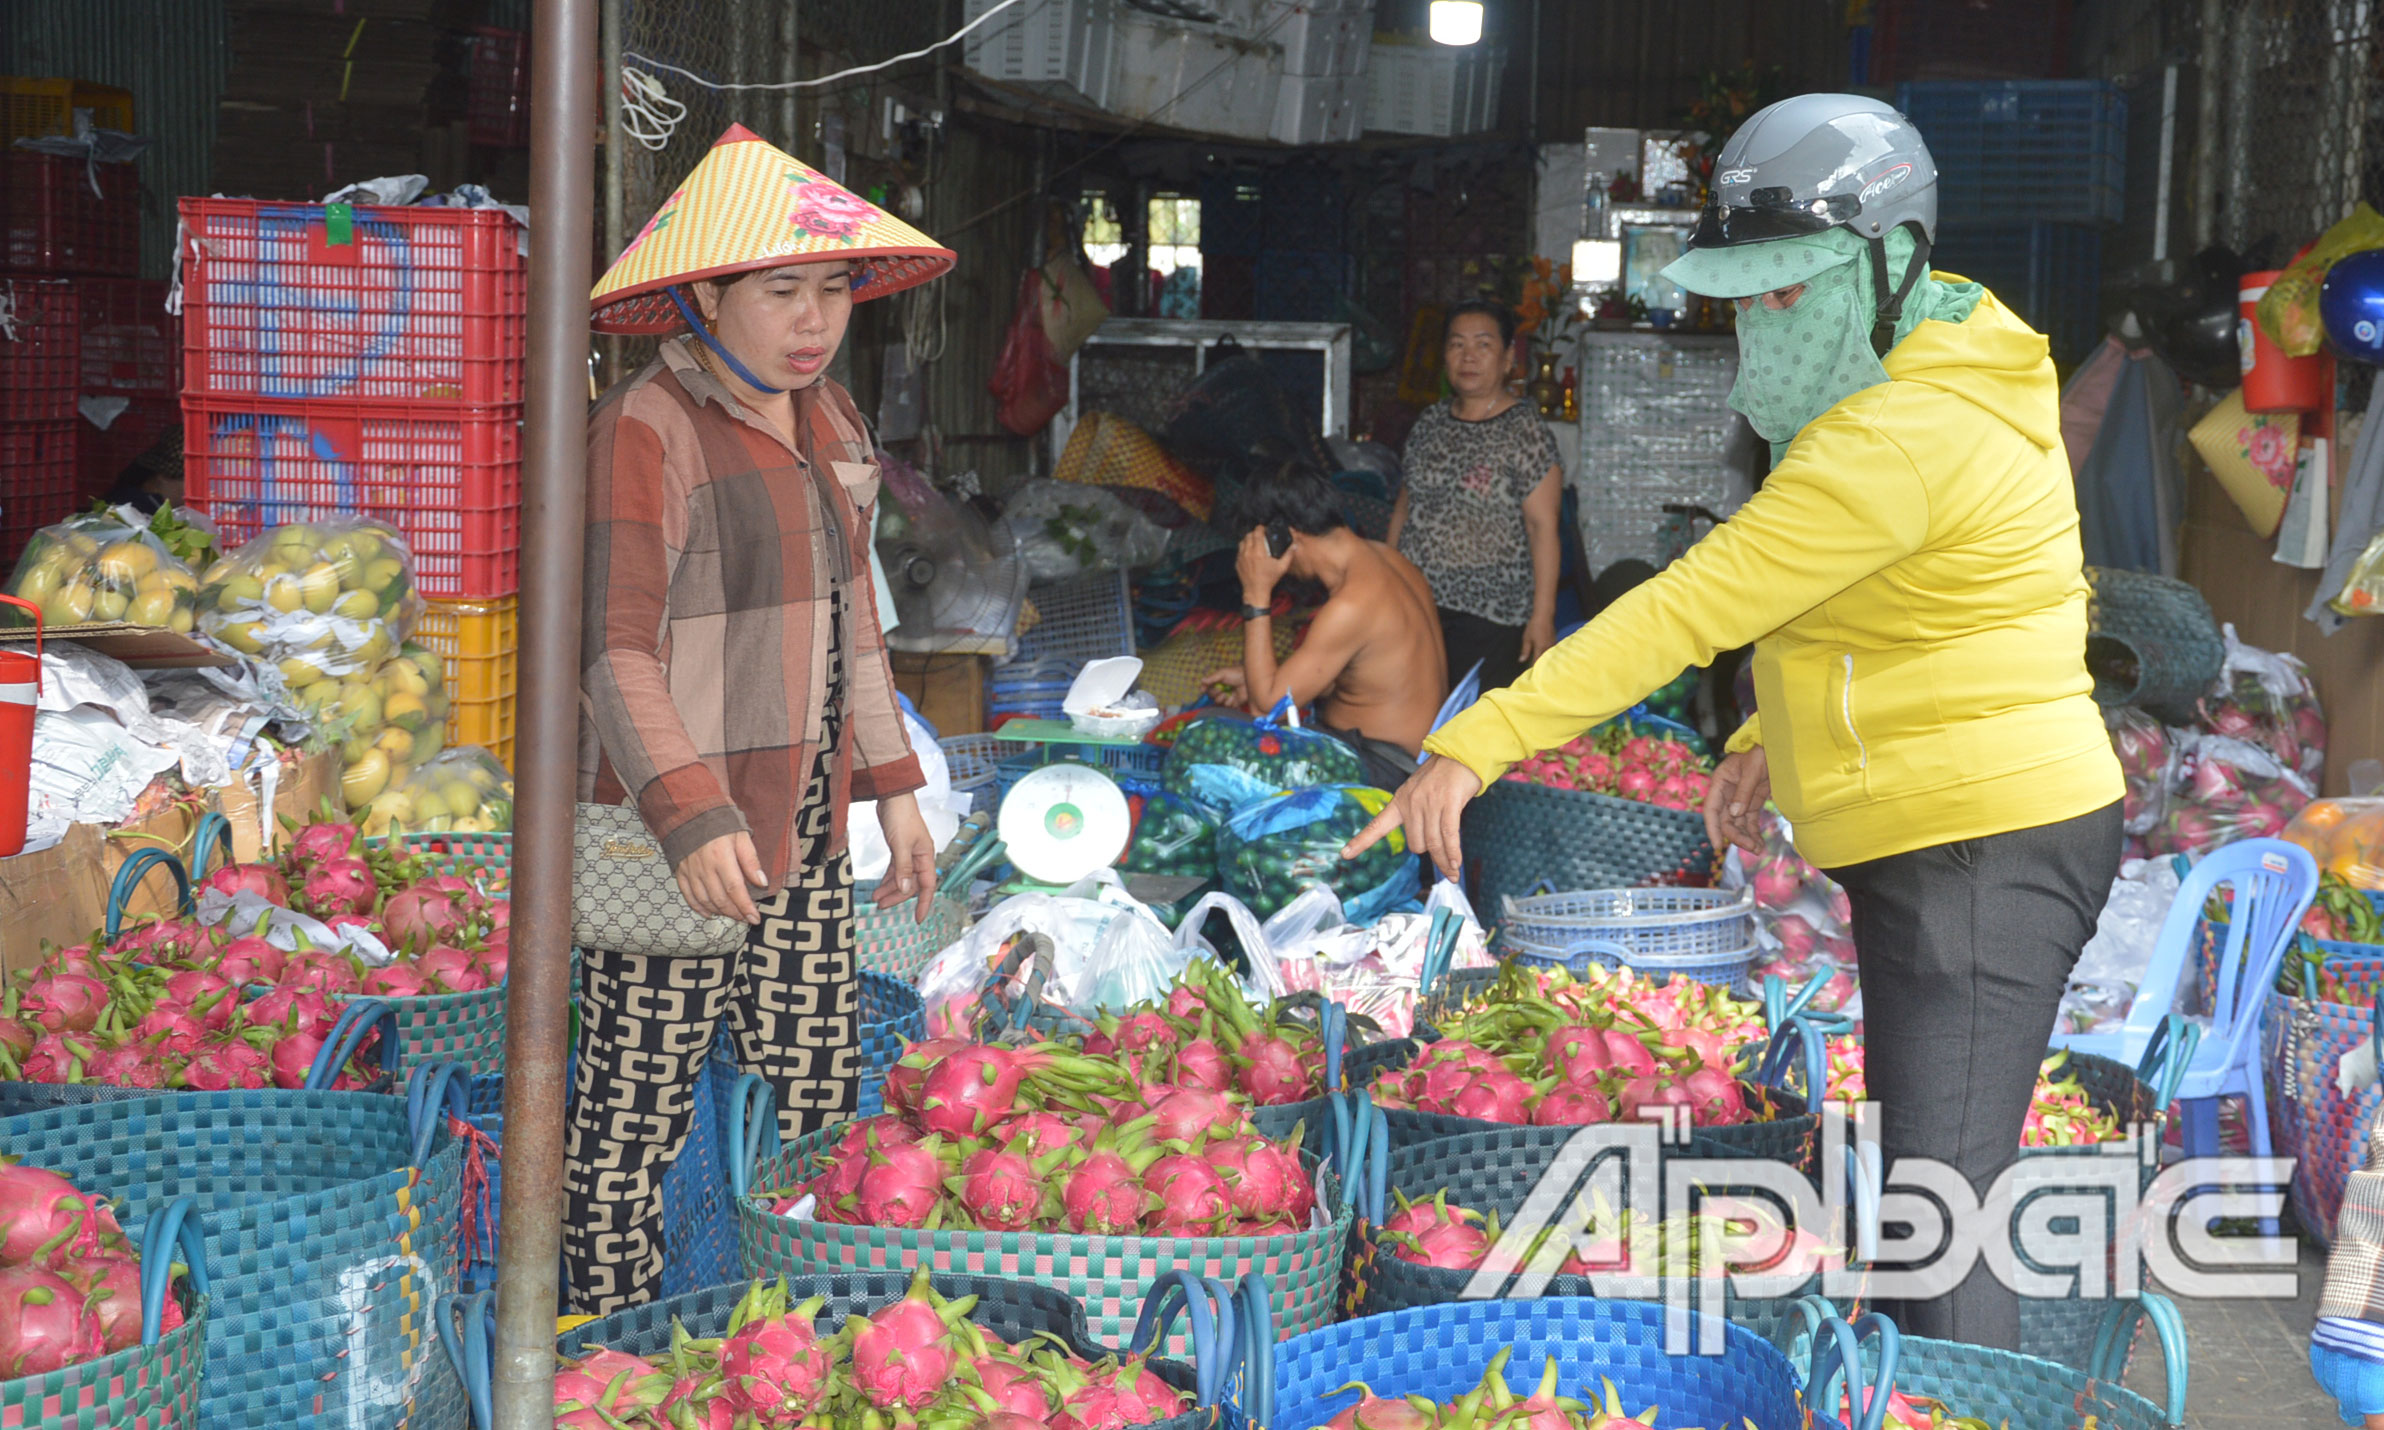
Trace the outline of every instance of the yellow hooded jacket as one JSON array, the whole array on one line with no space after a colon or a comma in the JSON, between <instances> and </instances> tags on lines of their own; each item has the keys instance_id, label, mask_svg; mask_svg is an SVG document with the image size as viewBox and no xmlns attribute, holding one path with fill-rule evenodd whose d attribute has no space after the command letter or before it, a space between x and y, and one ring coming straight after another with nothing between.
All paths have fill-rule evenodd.
<instances>
[{"instance_id":1,"label":"yellow hooded jacket","mask_svg":"<svg viewBox=\"0 0 2384 1430\"><path fill-rule=\"evenodd\" d=\"M1793 824L1799 853L1827 869L1955 841L2050 824L2092 812L2122 797L2123 781L2084 668L2088 602L2072 477L2060 434L2057 379L2045 340L1987 294L1963 323L1924 321L1885 358L1889 381L1845 398L1798 434L1757 495L1684 556L1540 659L1513 687L1487 695L1424 742L1428 751L1462 762L1488 785L1514 763L1618 714L1685 668L1752 642L1759 711L1729 742L1731 751L1764 746L1775 800Z\"/></svg>"}]
</instances>

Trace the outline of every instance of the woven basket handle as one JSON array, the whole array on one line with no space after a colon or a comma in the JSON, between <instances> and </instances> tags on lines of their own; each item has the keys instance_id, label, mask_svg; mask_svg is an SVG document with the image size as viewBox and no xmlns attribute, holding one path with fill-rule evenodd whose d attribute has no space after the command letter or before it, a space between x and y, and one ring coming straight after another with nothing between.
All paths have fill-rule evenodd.
<instances>
[{"instance_id":1,"label":"woven basket handle","mask_svg":"<svg viewBox=\"0 0 2384 1430\"><path fill-rule=\"evenodd\" d=\"M184 1196L176 1199L149 1220L143 1230L141 1254L141 1345L154 1348L160 1338L163 1312L170 1291L173 1263L179 1258L186 1266L193 1291L205 1297L210 1292L203 1227L195 1208L195 1198Z\"/></svg>"},{"instance_id":2,"label":"woven basket handle","mask_svg":"<svg viewBox=\"0 0 2384 1430\"><path fill-rule=\"evenodd\" d=\"M177 910L184 915L190 913L194 907L190 875L184 865L170 851L146 846L132 853L119 868L111 886L105 911L104 930L106 941L112 944L122 932L123 905L152 867L163 864L173 876L177 889Z\"/></svg>"},{"instance_id":3,"label":"woven basket handle","mask_svg":"<svg viewBox=\"0 0 2384 1430\"><path fill-rule=\"evenodd\" d=\"M2190 1067L2201 1037L2201 1027L2179 1014L2171 1013L2153 1031L2136 1071L2138 1078L2155 1088L2155 1116L2162 1116L2175 1099L2183 1078Z\"/></svg>"},{"instance_id":4,"label":"woven basket handle","mask_svg":"<svg viewBox=\"0 0 2384 1430\"><path fill-rule=\"evenodd\" d=\"M1379 1226L1384 1220L1388 1195L1387 1168L1390 1138L1386 1115L1372 1104L1369 1093L1363 1090L1328 1095L1333 1118L1332 1141L1326 1159L1339 1176L1344 1201L1363 1221Z\"/></svg>"},{"instance_id":5,"label":"woven basket handle","mask_svg":"<svg viewBox=\"0 0 2384 1430\"><path fill-rule=\"evenodd\" d=\"M755 1072L740 1075L729 1100L729 1120L726 1139L732 1195L740 1202L748 1195L752 1170L762 1156L766 1142L769 1157L774 1160L784 1151L775 1114L775 1094L768 1081Z\"/></svg>"},{"instance_id":6,"label":"woven basket handle","mask_svg":"<svg viewBox=\"0 0 2384 1430\"><path fill-rule=\"evenodd\" d=\"M1269 1279L1261 1272L1251 1271L1234 1290L1239 1306L1240 1342L1236 1357L1242 1371L1242 1392L1238 1399L1247 1430L1267 1430L1274 1423L1275 1351L1276 1340Z\"/></svg>"},{"instance_id":7,"label":"woven basket handle","mask_svg":"<svg viewBox=\"0 0 2384 1430\"><path fill-rule=\"evenodd\" d=\"M1855 1223L1855 1259L1868 1264L1876 1260L1882 1220L1883 1176L1879 1146L1876 1142L1853 1142L1845 1147Z\"/></svg>"},{"instance_id":8,"label":"woven basket handle","mask_svg":"<svg viewBox=\"0 0 2384 1430\"><path fill-rule=\"evenodd\" d=\"M380 999L356 998L344 1005L340 1014L317 1053L303 1085L307 1091L327 1091L375 1028L382 1033L381 1059L384 1070L394 1072L405 1047L395 1008Z\"/></svg>"},{"instance_id":9,"label":"woven basket handle","mask_svg":"<svg viewBox=\"0 0 2384 1430\"><path fill-rule=\"evenodd\" d=\"M437 1136L449 1119L468 1120L471 1111L469 1091L470 1071L465 1064L444 1061L419 1064L407 1077L408 1118L413 1140L413 1165L418 1168L428 1165ZM384 1003L375 1016L395 1016Z\"/></svg>"},{"instance_id":10,"label":"woven basket handle","mask_svg":"<svg viewBox=\"0 0 2384 1430\"><path fill-rule=\"evenodd\" d=\"M1766 974L1764 981L1763 999L1767 1026L1776 1030L1789 1018L1803 1011L1817 996L1828 980L1828 974L1817 976L1805 985L1791 998L1786 993L1786 985L1778 974Z\"/></svg>"},{"instance_id":11,"label":"woven basket handle","mask_svg":"<svg viewBox=\"0 0 2384 1430\"><path fill-rule=\"evenodd\" d=\"M1787 1055L1792 1034L1801 1052L1806 1078L1806 1097L1809 1108L1817 1111L1827 1092L1826 1040L1811 1019L1802 1014L1792 1014L1774 1030L1758 1067L1757 1081L1768 1086L1785 1088L1784 1078L1790 1065Z\"/></svg>"},{"instance_id":12,"label":"woven basket handle","mask_svg":"<svg viewBox=\"0 0 2384 1430\"><path fill-rule=\"evenodd\" d=\"M1900 1354L1900 1334L1890 1319L1871 1311L1850 1324L1833 1316L1821 1323L1814 1337L1807 1386L1807 1406L1817 1414L1834 1416L1839 1381L1843 1380L1859 1410L1852 1421L1853 1430L1882 1430ZM1875 1334L1880 1344L1876 1374L1866 1379L1862 1372L1861 1340Z\"/></svg>"},{"instance_id":13,"label":"woven basket handle","mask_svg":"<svg viewBox=\"0 0 2384 1430\"><path fill-rule=\"evenodd\" d=\"M1162 1273L1145 1296L1128 1341L1129 1353L1147 1354L1164 1341L1179 1310L1185 1313L1190 1328L1198 1405L1204 1409L1221 1403L1233 1371L1241 1362L1242 1342L1234 1292L1221 1281L1200 1277L1188 1269L1179 1267Z\"/></svg>"},{"instance_id":14,"label":"woven basket handle","mask_svg":"<svg viewBox=\"0 0 2384 1430\"><path fill-rule=\"evenodd\" d=\"M219 846L222 851L226 868L234 863L233 833L229 820L218 811L210 811L199 819L191 837L190 856L190 877L194 884L203 882L210 871L212 854Z\"/></svg>"},{"instance_id":15,"label":"woven basket handle","mask_svg":"<svg viewBox=\"0 0 2384 1430\"><path fill-rule=\"evenodd\" d=\"M446 1354L466 1390L469 1411L475 1430L491 1430L494 1424L492 1382L495 1291L485 1290L469 1294L449 1293L437 1299L433 1319Z\"/></svg>"},{"instance_id":16,"label":"woven basket handle","mask_svg":"<svg viewBox=\"0 0 2384 1430\"><path fill-rule=\"evenodd\" d=\"M2144 1293L2139 1296L2113 1302L2104 1310L2087 1366L2089 1376L2113 1386L2123 1385L2128 1354L2139 1321L2150 1321L2160 1344L2166 1383L2166 1425L2183 1430L2187 1402L2189 1350L2182 1319L2172 1302L2157 1293Z\"/></svg>"}]
</instances>

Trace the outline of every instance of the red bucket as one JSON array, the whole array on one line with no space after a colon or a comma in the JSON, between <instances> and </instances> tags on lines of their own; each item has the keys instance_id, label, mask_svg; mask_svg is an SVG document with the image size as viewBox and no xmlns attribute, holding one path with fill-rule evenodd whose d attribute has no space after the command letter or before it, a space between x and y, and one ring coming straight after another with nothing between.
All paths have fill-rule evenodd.
<instances>
[{"instance_id":1,"label":"red bucket","mask_svg":"<svg viewBox=\"0 0 2384 1430\"><path fill-rule=\"evenodd\" d=\"M2254 312L2271 283L2282 275L2280 270L2243 274L2239 281L2239 350L2244 408L2251 413L2318 412L2326 405L2326 369L2322 355L2303 357L2288 356L2259 329Z\"/></svg>"},{"instance_id":2,"label":"red bucket","mask_svg":"<svg viewBox=\"0 0 2384 1430\"><path fill-rule=\"evenodd\" d=\"M30 774L34 722L41 682L42 621L39 608L24 600L0 594L0 602L22 608L33 616L36 635L32 654L13 649L0 650L0 859L21 854L27 838Z\"/></svg>"}]
</instances>

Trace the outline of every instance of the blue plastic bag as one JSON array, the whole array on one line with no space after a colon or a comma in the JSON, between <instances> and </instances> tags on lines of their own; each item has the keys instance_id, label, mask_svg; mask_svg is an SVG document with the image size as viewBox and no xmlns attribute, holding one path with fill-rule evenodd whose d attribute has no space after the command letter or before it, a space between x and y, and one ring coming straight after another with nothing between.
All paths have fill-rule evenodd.
<instances>
[{"instance_id":1,"label":"blue plastic bag","mask_svg":"<svg viewBox=\"0 0 2384 1430\"><path fill-rule=\"evenodd\" d=\"M1389 793L1353 784L1293 790L1248 804L1231 812L1218 834L1219 880L1225 891L1241 899L1261 920L1271 917L1310 886L1328 887L1340 898L1349 922L1368 925L1418 892L1418 863L1397 830L1354 861L1340 858L1341 848L1390 804Z\"/></svg>"}]
</instances>

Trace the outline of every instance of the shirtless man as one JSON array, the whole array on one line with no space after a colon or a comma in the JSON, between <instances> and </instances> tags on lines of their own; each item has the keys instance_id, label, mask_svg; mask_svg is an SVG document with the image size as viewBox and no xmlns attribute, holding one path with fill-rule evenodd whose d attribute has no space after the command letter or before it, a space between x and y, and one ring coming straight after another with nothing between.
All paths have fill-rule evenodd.
<instances>
[{"instance_id":1,"label":"shirtless man","mask_svg":"<svg viewBox=\"0 0 2384 1430\"><path fill-rule=\"evenodd\" d=\"M1316 704L1318 727L1340 738L1359 754L1370 784L1393 792L1415 771L1418 753L1447 693L1441 630L1429 585L1420 570L1390 546L1362 538L1345 524L1332 481L1309 466L1288 463L1271 478L1252 481L1228 521L1247 528L1236 560L1244 601L1244 664L1214 672L1207 683L1231 685L1251 711L1263 714L1289 690L1298 705ZM1270 607L1278 584L1286 575L1320 582L1329 594L1299 649L1281 666L1276 663ZM1268 527L1290 534L1288 547L1278 557L1269 548Z\"/></svg>"}]
</instances>

